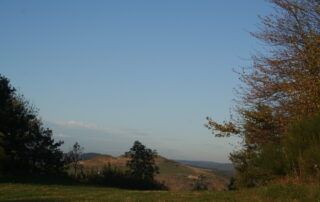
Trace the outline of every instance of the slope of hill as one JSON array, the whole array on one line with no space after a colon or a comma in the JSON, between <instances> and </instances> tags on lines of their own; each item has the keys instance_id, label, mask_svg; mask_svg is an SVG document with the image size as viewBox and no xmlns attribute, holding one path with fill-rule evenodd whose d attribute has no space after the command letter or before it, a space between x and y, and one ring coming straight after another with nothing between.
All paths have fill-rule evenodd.
<instances>
[{"instance_id":1,"label":"slope of hill","mask_svg":"<svg viewBox=\"0 0 320 202\"><path fill-rule=\"evenodd\" d=\"M199 175L204 175L209 184L209 189L214 190L225 190L228 183L228 179L215 173L211 170L199 168L181 164L177 162L158 156L156 159L156 164L159 166L160 172L156 177L156 181L157 180L164 183L171 190L176 190L174 191L183 190L191 190L193 184L197 179ZM125 169L127 160L129 160L123 156L118 157L114 157L107 155L98 155L86 160L83 160L81 163L85 169L98 170L109 164L113 166L117 167L121 169Z\"/></svg>"},{"instance_id":2,"label":"slope of hill","mask_svg":"<svg viewBox=\"0 0 320 202\"><path fill-rule=\"evenodd\" d=\"M233 176L234 170L234 168L232 164L230 163L220 163L209 161L197 161L179 160L174 160L181 163L183 163L182 164L191 166L200 168L209 169L217 172L227 176L229 177Z\"/></svg>"},{"instance_id":3,"label":"slope of hill","mask_svg":"<svg viewBox=\"0 0 320 202\"><path fill-rule=\"evenodd\" d=\"M93 158L97 156L101 156L103 154L97 153L92 153L94 152L90 153L84 153L81 155L81 159L83 160L87 160Z\"/></svg>"}]
</instances>

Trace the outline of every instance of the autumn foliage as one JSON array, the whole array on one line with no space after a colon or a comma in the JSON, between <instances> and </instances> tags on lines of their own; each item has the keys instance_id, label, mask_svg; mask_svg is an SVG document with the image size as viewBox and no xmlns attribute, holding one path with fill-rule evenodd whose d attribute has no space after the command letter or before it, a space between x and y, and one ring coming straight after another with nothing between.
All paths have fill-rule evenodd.
<instances>
[{"instance_id":1,"label":"autumn foliage","mask_svg":"<svg viewBox=\"0 0 320 202\"><path fill-rule=\"evenodd\" d=\"M307 134L318 133L316 125L320 125L320 119L315 117L320 111L320 2L316 0L271 0L275 10L274 14L261 18L261 25L257 33L251 35L264 43L266 52L262 53L256 53L252 58L252 66L244 69L239 73L243 85L238 89L239 95L236 109L237 119L220 124L208 117L207 127L217 136L227 136L236 134L242 137L243 141L242 149L231 154L230 158L233 162L237 171L236 178L238 185L249 186L255 186L263 184L279 176L292 176L297 178L314 177L317 171L307 172L305 166L301 165L302 154L296 157L291 152L296 148L307 147L310 142L314 151L308 151L308 158L307 167L317 167L320 153L315 151L320 147L319 141L298 141L298 139L307 139L312 137ZM312 120L313 125L306 126L306 120ZM301 125L299 130L294 126Z\"/></svg>"}]
</instances>

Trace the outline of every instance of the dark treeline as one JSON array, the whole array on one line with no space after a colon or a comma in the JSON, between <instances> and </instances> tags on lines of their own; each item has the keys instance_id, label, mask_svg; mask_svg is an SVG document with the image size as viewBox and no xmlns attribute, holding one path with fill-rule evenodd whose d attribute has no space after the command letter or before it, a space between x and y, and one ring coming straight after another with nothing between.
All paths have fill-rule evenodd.
<instances>
[{"instance_id":1,"label":"dark treeline","mask_svg":"<svg viewBox=\"0 0 320 202\"><path fill-rule=\"evenodd\" d=\"M0 74L0 180L23 181L45 183L75 183L136 189L165 189L165 186L154 180L154 175L158 172L158 168L155 163L156 152L147 148L137 140L132 147L126 154L129 158L127 165L127 170L123 171L109 165L98 172L91 171L85 173L80 163L83 149L76 141L71 151L65 154L61 151L60 146L64 143L61 141L56 141L52 138L53 133L50 129L45 127L38 116L37 109L28 102L22 95L18 94L16 90L10 83L9 79Z\"/></svg>"},{"instance_id":2,"label":"dark treeline","mask_svg":"<svg viewBox=\"0 0 320 202\"><path fill-rule=\"evenodd\" d=\"M225 137L232 135L240 136L243 140L243 148L230 154L230 158L236 169L235 179L231 182L231 187L238 186L260 186L272 181L290 181L294 180L300 182L318 181L320 177L320 44L320 0L270 0L275 9L275 14L260 19L263 21L258 33L252 33L253 36L263 42L267 51L265 54L258 53L252 57L252 66L239 73L243 84L239 90L239 97L235 113L231 121L220 124L209 118L207 126L216 136Z\"/></svg>"},{"instance_id":3,"label":"dark treeline","mask_svg":"<svg viewBox=\"0 0 320 202\"><path fill-rule=\"evenodd\" d=\"M86 184L104 186L122 188L128 189L153 190L167 190L167 188L164 184L153 179L144 179L131 175L128 170L123 170L108 164L108 165L98 170L91 170L84 172L78 180Z\"/></svg>"},{"instance_id":4,"label":"dark treeline","mask_svg":"<svg viewBox=\"0 0 320 202\"><path fill-rule=\"evenodd\" d=\"M33 174L44 175L58 175L63 172L65 164L63 158L63 152L59 149L63 142L55 142L52 137L52 131L49 129L44 127L40 118L38 118L36 109L26 101L22 95L17 94L16 89L10 85L9 80L3 76L0 75L0 146L1 170L2 174L7 175L20 176Z\"/></svg>"}]
</instances>

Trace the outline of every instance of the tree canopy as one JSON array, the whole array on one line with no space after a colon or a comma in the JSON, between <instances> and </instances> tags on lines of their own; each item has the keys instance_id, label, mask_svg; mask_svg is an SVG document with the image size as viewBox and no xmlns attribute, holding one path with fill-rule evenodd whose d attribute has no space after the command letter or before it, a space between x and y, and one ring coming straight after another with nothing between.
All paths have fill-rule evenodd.
<instances>
[{"instance_id":1,"label":"tree canopy","mask_svg":"<svg viewBox=\"0 0 320 202\"><path fill-rule=\"evenodd\" d=\"M30 105L23 96L17 93L15 88L11 86L9 79L1 75L0 76L0 130L1 138L0 151L5 157L1 162L4 172L14 174L21 174L30 173L37 174L41 173L45 174L50 173L56 173L61 171L64 165L62 152L59 148L63 142L55 142L52 137L52 130L44 127L40 118L38 118L37 111L34 106Z\"/></svg>"},{"instance_id":2,"label":"tree canopy","mask_svg":"<svg viewBox=\"0 0 320 202\"><path fill-rule=\"evenodd\" d=\"M320 112L320 1L316 0L270 0L275 9L274 14L261 18L261 25L259 31L251 35L263 42L267 51L263 53L257 52L252 58L252 66L244 69L239 73L243 85L238 89L239 95L236 109L237 119L221 124L208 117L207 127L217 136L227 136L235 134L243 138L243 148L231 154L230 158L236 166L238 183L242 182L247 186L261 184L274 175L288 175L292 170L285 169L288 164L286 154L283 154L284 140L292 124L314 116ZM263 162L267 159L271 159L268 166ZM300 132L300 136L305 135Z\"/></svg>"},{"instance_id":3,"label":"tree canopy","mask_svg":"<svg viewBox=\"0 0 320 202\"><path fill-rule=\"evenodd\" d=\"M148 180L152 181L154 178L154 176L159 170L155 163L155 158L157 154L156 151L150 150L152 149L147 148L141 143L139 141L135 141L132 147L129 152L125 154L131 159L127 162L127 166L128 166L130 170L129 171L132 176L138 179L144 180Z\"/></svg>"}]
</instances>

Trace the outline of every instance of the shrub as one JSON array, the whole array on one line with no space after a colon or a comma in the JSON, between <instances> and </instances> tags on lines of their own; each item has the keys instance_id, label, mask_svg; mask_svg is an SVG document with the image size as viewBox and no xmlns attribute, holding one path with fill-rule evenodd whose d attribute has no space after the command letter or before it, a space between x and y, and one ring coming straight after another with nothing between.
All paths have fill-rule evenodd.
<instances>
[{"instance_id":1,"label":"shrub","mask_svg":"<svg viewBox=\"0 0 320 202\"><path fill-rule=\"evenodd\" d=\"M288 132L284 138L284 147L287 157L289 163L291 175L292 174L297 177L308 178L314 178L315 176L319 177L320 173L320 114L312 117L308 117L293 124L291 126Z\"/></svg>"},{"instance_id":2,"label":"shrub","mask_svg":"<svg viewBox=\"0 0 320 202\"><path fill-rule=\"evenodd\" d=\"M167 189L163 184L158 182L154 180L149 180L137 178L133 176L129 173L125 171L112 166L109 163L107 167L106 165L102 170L91 170L91 171L87 173L85 180L86 183L96 185L111 187L124 188L128 189L149 190L163 190Z\"/></svg>"},{"instance_id":3,"label":"shrub","mask_svg":"<svg viewBox=\"0 0 320 202\"><path fill-rule=\"evenodd\" d=\"M301 177L314 178L315 176L319 177L320 173L320 114L300 121L292 125L284 139L284 147L290 169L290 172L296 176Z\"/></svg>"},{"instance_id":4,"label":"shrub","mask_svg":"<svg viewBox=\"0 0 320 202\"><path fill-rule=\"evenodd\" d=\"M208 190L208 186L209 184L207 179L206 176L202 175L200 175L196 180L193 185L193 188L192 189L196 191L199 191Z\"/></svg>"}]
</instances>

